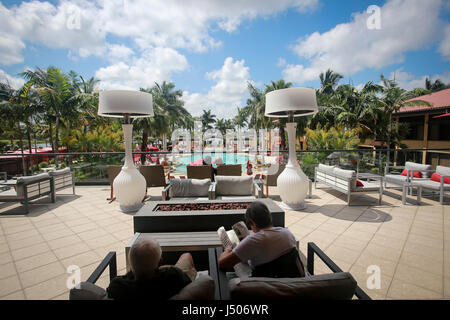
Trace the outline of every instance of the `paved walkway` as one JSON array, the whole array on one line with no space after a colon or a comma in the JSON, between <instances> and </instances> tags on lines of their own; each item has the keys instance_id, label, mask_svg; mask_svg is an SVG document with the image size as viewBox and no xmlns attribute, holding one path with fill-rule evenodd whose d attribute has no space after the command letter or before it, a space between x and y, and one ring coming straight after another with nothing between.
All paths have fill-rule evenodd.
<instances>
[{"instance_id":1,"label":"paved walkway","mask_svg":"<svg viewBox=\"0 0 450 320\"><path fill-rule=\"evenodd\" d=\"M436 199L424 199L424 204L418 207L411 202L403 206L398 192L389 190L389 195L384 195L382 205L369 205L376 203L376 194L354 199L364 205L348 207L345 202L345 196L334 191L319 189L313 191L313 198L307 200L308 205L305 211L287 211L286 216L286 225L300 240L300 249L306 254L307 242L313 241L321 248L345 271L350 271L363 289L374 299L450 299L450 205L440 206ZM66 284L69 275L66 271L68 266L77 264L81 269L81 280L85 280L109 251L117 251L119 275L125 272L125 260L124 247L133 234L132 216L118 211L116 202L108 204L109 187L76 187L77 195L59 195L54 205L44 198L31 207L29 216L15 215L22 209L18 204L0 203L0 299L68 299L68 290ZM379 266L381 273L380 289L367 289L368 266ZM109 281L108 272L96 283L105 288ZM328 268L317 260L316 273L326 273ZM149 189L149 194L160 198L161 188ZM275 202L280 200L275 187L269 190Z\"/></svg>"}]
</instances>

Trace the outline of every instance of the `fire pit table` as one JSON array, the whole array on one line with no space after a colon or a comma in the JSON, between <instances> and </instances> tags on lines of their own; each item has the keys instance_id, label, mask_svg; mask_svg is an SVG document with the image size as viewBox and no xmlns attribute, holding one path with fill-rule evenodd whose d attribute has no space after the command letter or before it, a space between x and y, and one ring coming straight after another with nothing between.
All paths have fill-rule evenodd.
<instances>
[{"instance_id":1,"label":"fire pit table","mask_svg":"<svg viewBox=\"0 0 450 320\"><path fill-rule=\"evenodd\" d=\"M244 220L246 208L254 201L260 201L266 204L272 216L274 226L285 227L285 213L272 199L243 199L241 200L215 200L193 201L179 200L169 201L149 201L141 208L133 218L134 222L134 233L169 232L186 232L209 231L215 231L222 226L228 230L235 223Z\"/></svg>"}]
</instances>

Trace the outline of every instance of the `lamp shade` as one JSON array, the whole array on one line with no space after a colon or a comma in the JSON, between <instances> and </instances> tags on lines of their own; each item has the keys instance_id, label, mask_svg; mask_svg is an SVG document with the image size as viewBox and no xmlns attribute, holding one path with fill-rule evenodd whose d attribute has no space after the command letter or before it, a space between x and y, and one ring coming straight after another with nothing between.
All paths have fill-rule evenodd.
<instances>
[{"instance_id":1,"label":"lamp shade","mask_svg":"<svg viewBox=\"0 0 450 320\"><path fill-rule=\"evenodd\" d=\"M123 117L124 115L128 115L133 118L154 116L152 94L140 91L122 90L111 90L109 91L101 91L99 94L99 101L98 114L102 116L113 117Z\"/></svg>"},{"instance_id":2,"label":"lamp shade","mask_svg":"<svg viewBox=\"0 0 450 320\"><path fill-rule=\"evenodd\" d=\"M318 110L315 90L311 88L288 88L286 89L281 89L270 92L266 94L266 100L265 115L268 117L288 117L290 113L294 116L304 116L316 113Z\"/></svg>"}]
</instances>

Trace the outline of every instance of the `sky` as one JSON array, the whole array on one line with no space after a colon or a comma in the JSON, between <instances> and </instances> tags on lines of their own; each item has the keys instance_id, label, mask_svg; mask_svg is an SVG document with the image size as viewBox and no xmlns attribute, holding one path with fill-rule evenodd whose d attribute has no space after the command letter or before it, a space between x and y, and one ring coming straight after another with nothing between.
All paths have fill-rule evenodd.
<instances>
[{"instance_id":1,"label":"sky","mask_svg":"<svg viewBox=\"0 0 450 320\"><path fill-rule=\"evenodd\" d=\"M340 83L350 83L360 89L367 81L380 82L380 74L397 81L406 90L424 86L426 77L450 83L450 0L356 0L248 0L244 1L200 0L63 0L59 1L0 1L0 81L6 81L16 88L24 83L18 74L26 69L58 67L67 72L73 69L85 78L95 77L100 80L99 90L122 89L136 90L152 87L155 82L171 81L182 90L186 108L195 116L199 116L203 109L209 109L220 118L232 118L249 97L247 86L248 82L263 90L265 84L282 79L291 82L294 87L320 87L319 74L330 68L344 76Z\"/></svg>"}]
</instances>

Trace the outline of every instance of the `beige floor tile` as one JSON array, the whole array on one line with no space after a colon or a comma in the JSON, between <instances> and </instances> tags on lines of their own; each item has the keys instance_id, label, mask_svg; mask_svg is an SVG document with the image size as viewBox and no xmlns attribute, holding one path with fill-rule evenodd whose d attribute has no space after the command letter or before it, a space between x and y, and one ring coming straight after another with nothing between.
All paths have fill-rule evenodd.
<instances>
[{"instance_id":1,"label":"beige floor tile","mask_svg":"<svg viewBox=\"0 0 450 320\"><path fill-rule=\"evenodd\" d=\"M87 240L102 236L108 234L108 232L101 228L96 228L96 229L85 231L77 234L80 238L86 241Z\"/></svg>"},{"instance_id":2,"label":"beige floor tile","mask_svg":"<svg viewBox=\"0 0 450 320\"><path fill-rule=\"evenodd\" d=\"M430 261L440 261L441 258L442 260L443 254L443 250L439 248L435 248L424 245L419 243L411 242L406 242L405 246L403 250L406 252L413 253L417 255L423 256L425 260L426 259Z\"/></svg>"},{"instance_id":3,"label":"beige floor tile","mask_svg":"<svg viewBox=\"0 0 450 320\"><path fill-rule=\"evenodd\" d=\"M347 230L342 233L343 236L352 238L363 241L368 241L374 237L375 236L371 233L366 232L358 230L350 230L352 231Z\"/></svg>"},{"instance_id":4,"label":"beige floor tile","mask_svg":"<svg viewBox=\"0 0 450 320\"><path fill-rule=\"evenodd\" d=\"M65 247L76 244L80 243L83 241L76 235L68 235L70 236L60 238L53 240L48 241L48 243L49 247L53 250L59 249Z\"/></svg>"},{"instance_id":5,"label":"beige floor tile","mask_svg":"<svg viewBox=\"0 0 450 320\"><path fill-rule=\"evenodd\" d=\"M44 238L39 234L35 234L37 235L31 235L22 239L17 239L19 240L13 239L8 239L8 244L10 248L11 252L20 249L25 248L45 242Z\"/></svg>"},{"instance_id":6,"label":"beige floor tile","mask_svg":"<svg viewBox=\"0 0 450 320\"><path fill-rule=\"evenodd\" d=\"M1 264L0 267L0 279L2 279L10 277L16 275L16 269L14 263L10 262L11 263Z\"/></svg>"},{"instance_id":7,"label":"beige floor tile","mask_svg":"<svg viewBox=\"0 0 450 320\"><path fill-rule=\"evenodd\" d=\"M42 266L47 265L58 260L58 259L53 252L49 251L42 254L37 255L20 260L16 261L15 262L18 273L21 274L26 271L34 269Z\"/></svg>"},{"instance_id":8,"label":"beige floor tile","mask_svg":"<svg viewBox=\"0 0 450 320\"><path fill-rule=\"evenodd\" d=\"M61 260L62 263L66 268L71 265L75 265L81 268L82 267L95 263L99 263L102 259L102 257L94 251L88 251L83 253Z\"/></svg>"},{"instance_id":9,"label":"beige floor tile","mask_svg":"<svg viewBox=\"0 0 450 320\"><path fill-rule=\"evenodd\" d=\"M361 251L357 251L342 247L333 244L326 249L325 252L332 260L341 260L348 263L353 264L358 258L361 253Z\"/></svg>"},{"instance_id":10,"label":"beige floor tile","mask_svg":"<svg viewBox=\"0 0 450 320\"><path fill-rule=\"evenodd\" d=\"M56 231L62 230L66 230L67 228L67 226L63 223L56 223L58 224L53 224L44 226L42 227L38 227L39 232L42 234L47 234Z\"/></svg>"},{"instance_id":11,"label":"beige floor tile","mask_svg":"<svg viewBox=\"0 0 450 320\"><path fill-rule=\"evenodd\" d=\"M443 248L443 239L436 239L426 236L414 234L410 233L407 242L416 243L427 246L440 249L442 250Z\"/></svg>"},{"instance_id":12,"label":"beige floor tile","mask_svg":"<svg viewBox=\"0 0 450 320\"><path fill-rule=\"evenodd\" d=\"M50 263L34 269L20 273L20 277L23 287L26 288L30 287L53 278L59 275L66 273L66 269L63 266L58 260L54 262Z\"/></svg>"},{"instance_id":13,"label":"beige floor tile","mask_svg":"<svg viewBox=\"0 0 450 320\"><path fill-rule=\"evenodd\" d=\"M117 242L117 239L111 235L109 234L103 236L92 239L86 240L85 242L91 249L95 249L107 246L110 244Z\"/></svg>"},{"instance_id":14,"label":"beige floor tile","mask_svg":"<svg viewBox=\"0 0 450 320\"><path fill-rule=\"evenodd\" d=\"M444 271L444 264L443 259L438 259L431 261L428 259L426 259L422 256L407 252L403 252L401 257L399 261L400 264L405 264L415 268L422 269L424 272L428 272L433 274L442 276Z\"/></svg>"},{"instance_id":15,"label":"beige floor tile","mask_svg":"<svg viewBox=\"0 0 450 320\"><path fill-rule=\"evenodd\" d=\"M13 257L16 261L35 256L40 255L42 254L50 251L50 247L45 242L41 242L43 243L40 243L19 249L11 251L11 253Z\"/></svg>"},{"instance_id":16,"label":"beige floor tile","mask_svg":"<svg viewBox=\"0 0 450 320\"><path fill-rule=\"evenodd\" d=\"M382 257L371 255L371 254L367 252L363 252L360 256L355 262L354 264L363 268L366 269L372 266L377 266L379 267L382 274L388 276L392 277L394 274L396 269L397 263L397 262L392 261L385 259Z\"/></svg>"},{"instance_id":17,"label":"beige floor tile","mask_svg":"<svg viewBox=\"0 0 450 320\"><path fill-rule=\"evenodd\" d=\"M69 235L74 234L69 228L64 228L66 229L63 229L46 233L42 235L46 241L50 241L56 239L62 238Z\"/></svg>"},{"instance_id":18,"label":"beige floor tile","mask_svg":"<svg viewBox=\"0 0 450 320\"><path fill-rule=\"evenodd\" d=\"M377 234L371 239L370 243L373 243L381 246L388 247L394 249L400 249L404 247L405 241L403 240L390 237L386 236L382 236Z\"/></svg>"},{"instance_id":19,"label":"beige floor tile","mask_svg":"<svg viewBox=\"0 0 450 320\"><path fill-rule=\"evenodd\" d=\"M118 240L128 240L132 238L134 233L133 232L133 228L132 230L131 226L129 230L125 230L112 233L113 236Z\"/></svg>"},{"instance_id":20,"label":"beige floor tile","mask_svg":"<svg viewBox=\"0 0 450 320\"><path fill-rule=\"evenodd\" d=\"M90 222L80 225L70 227L72 231L76 233L80 233L91 230L96 229L100 228L99 227L97 224L91 221Z\"/></svg>"},{"instance_id":21,"label":"beige floor tile","mask_svg":"<svg viewBox=\"0 0 450 320\"><path fill-rule=\"evenodd\" d=\"M90 251L90 250L89 246L85 243L84 242L80 242L62 248L56 249L54 251L55 255L61 260L69 257L78 255L85 252Z\"/></svg>"},{"instance_id":22,"label":"beige floor tile","mask_svg":"<svg viewBox=\"0 0 450 320\"><path fill-rule=\"evenodd\" d=\"M10 252L7 252L0 254L0 265L6 264L11 262L12 260L13 262L12 254L11 256Z\"/></svg>"},{"instance_id":23,"label":"beige floor tile","mask_svg":"<svg viewBox=\"0 0 450 320\"><path fill-rule=\"evenodd\" d=\"M25 289L25 294L27 299L36 300L44 300L51 299L65 293L68 295L69 290L67 287L66 283L68 275L64 274L43 282L31 287Z\"/></svg>"},{"instance_id":24,"label":"beige floor tile","mask_svg":"<svg viewBox=\"0 0 450 320\"><path fill-rule=\"evenodd\" d=\"M24 291L21 290L2 297L0 297L0 300L24 300L25 298L25 296Z\"/></svg>"},{"instance_id":25,"label":"beige floor tile","mask_svg":"<svg viewBox=\"0 0 450 320\"><path fill-rule=\"evenodd\" d=\"M402 252L402 248L386 247L387 246L376 244L378 243L370 242L365 249L365 252L374 256L383 258L390 261L397 262L400 257Z\"/></svg>"},{"instance_id":26,"label":"beige floor tile","mask_svg":"<svg viewBox=\"0 0 450 320\"><path fill-rule=\"evenodd\" d=\"M17 275L13 275L15 276L7 277L9 278L0 279L0 298L4 296L6 296L14 292L18 291L22 289L19 279Z\"/></svg>"},{"instance_id":27,"label":"beige floor tile","mask_svg":"<svg viewBox=\"0 0 450 320\"><path fill-rule=\"evenodd\" d=\"M399 263L395 272L394 279L399 280L416 285L417 286L437 293L442 295L443 291L443 279L442 275L437 275L425 272L421 269L416 268L405 264Z\"/></svg>"},{"instance_id":28,"label":"beige floor tile","mask_svg":"<svg viewBox=\"0 0 450 320\"><path fill-rule=\"evenodd\" d=\"M444 280L444 296L447 300L448 299L450 298L450 277L445 277Z\"/></svg>"},{"instance_id":29,"label":"beige floor tile","mask_svg":"<svg viewBox=\"0 0 450 320\"><path fill-rule=\"evenodd\" d=\"M407 283L400 280L393 279L392 283L388 292L387 297L388 298L399 300L408 299L441 299L442 295L436 292L425 289L417 286L413 284Z\"/></svg>"},{"instance_id":30,"label":"beige floor tile","mask_svg":"<svg viewBox=\"0 0 450 320\"><path fill-rule=\"evenodd\" d=\"M379 275L379 284L378 279L375 279L375 275L373 270L365 268L359 265L353 265L349 271L356 280L359 287L367 294L373 299L377 299L384 298L387 294L390 285L392 281L392 277L385 274L381 271Z\"/></svg>"},{"instance_id":31,"label":"beige floor tile","mask_svg":"<svg viewBox=\"0 0 450 320\"><path fill-rule=\"evenodd\" d=\"M16 226L6 228L6 229L4 232L5 235L13 235L13 234L26 232L35 228L35 226L30 222L28 223Z\"/></svg>"}]
</instances>

